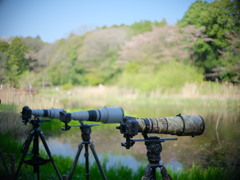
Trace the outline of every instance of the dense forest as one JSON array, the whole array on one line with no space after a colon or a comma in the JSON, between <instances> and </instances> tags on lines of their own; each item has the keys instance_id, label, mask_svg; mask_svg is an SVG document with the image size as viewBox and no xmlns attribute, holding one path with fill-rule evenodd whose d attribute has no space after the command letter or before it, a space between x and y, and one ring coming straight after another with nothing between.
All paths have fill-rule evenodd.
<instances>
[{"instance_id":1,"label":"dense forest","mask_svg":"<svg viewBox=\"0 0 240 180\"><path fill-rule=\"evenodd\" d=\"M35 87L46 86L69 85L86 85L111 84L136 88L145 91L152 91L158 89L166 89L173 86L176 88L181 87L186 83L197 82L201 82L205 80L238 83L240 82L240 5L239 1L221 0L208 3L204 1L198 0L189 7L189 8L182 19L174 26L169 26L164 18L161 22L142 21L129 25L114 25L110 27L99 27L94 30L81 35L71 34L68 38L59 40L54 43L46 43L42 41L40 37L22 37L0 38L0 83L18 87L27 87L30 85Z\"/></svg>"}]
</instances>

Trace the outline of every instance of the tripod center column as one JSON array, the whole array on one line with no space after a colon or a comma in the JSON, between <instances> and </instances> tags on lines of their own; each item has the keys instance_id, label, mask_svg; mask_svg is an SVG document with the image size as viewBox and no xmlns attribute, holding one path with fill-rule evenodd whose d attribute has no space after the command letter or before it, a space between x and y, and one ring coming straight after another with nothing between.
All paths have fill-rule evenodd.
<instances>
[{"instance_id":1,"label":"tripod center column","mask_svg":"<svg viewBox=\"0 0 240 180\"><path fill-rule=\"evenodd\" d=\"M87 126L83 125L85 126L81 126L80 128L82 133L82 137L83 141L90 141L91 136L90 138L91 130L91 128Z\"/></svg>"},{"instance_id":2,"label":"tripod center column","mask_svg":"<svg viewBox=\"0 0 240 180\"><path fill-rule=\"evenodd\" d=\"M145 143L147 150L147 154L146 154L148 158L148 161L153 164L157 164L159 163L161 159L160 154L162 150L161 142L157 142L158 139L159 141L159 137L154 137L154 136L152 137L147 137L149 138L146 140L150 140L150 142L145 142ZM152 139L153 142L151 142ZM155 142L153 141L156 140Z\"/></svg>"}]
</instances>

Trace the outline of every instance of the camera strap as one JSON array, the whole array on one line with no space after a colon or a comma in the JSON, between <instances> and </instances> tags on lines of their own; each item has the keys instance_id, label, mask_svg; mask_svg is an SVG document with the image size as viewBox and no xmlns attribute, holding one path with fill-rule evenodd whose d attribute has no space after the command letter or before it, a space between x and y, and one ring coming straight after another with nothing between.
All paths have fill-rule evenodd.
<instances>
[{"instance_id":1,"label":"camera strap","mask_svg":"<svg viewBox=\"0 0 240 180\"><path fill-rule=\"evenodd\" d=\"M164 119L166 122L167 127L166 128L165 134L169 133L168 132L168 121L165 117Z\"/></svg>"},{"instance_id":2,"label":"camera strap","mask_svg":"<svg viewBox=\"0 0 240 180\"><path fill-rule=\"evenodd\" d=\"M183 125L183 130L181 135L183 135L183 134L185 130L185 122L181 114L176 115L181 118Z\"/></svg>"},{"instance_id":3,"label":"camera strap","mask_svg":"<svg viewBox=\"0 0 240 180\"><path fill-rule=\"evenodd\" d=\"M144 132L149 133L150 127L150 120L147 118L143 118L143 119L145 123L145 127L146 127ZM153 123L152 122L152 124L153 124Z\"/></svg>"}]
</instances>

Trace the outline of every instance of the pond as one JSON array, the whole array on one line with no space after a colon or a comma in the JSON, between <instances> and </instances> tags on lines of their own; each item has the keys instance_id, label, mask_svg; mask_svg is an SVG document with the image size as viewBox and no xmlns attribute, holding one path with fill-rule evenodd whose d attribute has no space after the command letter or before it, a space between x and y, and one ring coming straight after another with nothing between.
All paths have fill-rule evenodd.
<instances>
[{"instance_id":1,"label":"pond","mask_svg":"<svg viewBox=\"0 0 240 180\"><path fill-rule=\"evenodd\" d=\"M187 136L176 136L161 134L147 134L150 136L157 136L161 138L177 138L177 141L167 141L162 144L161 158L166 165L175 171L180 171L192 167L193 164L206 166L210 165L234 168L239 166L240 158L239 154L240 150L240 119L239 102L234 100L224 103L219 100L200 100L196 99L192 100L181 99L177 102L170 99L161 99L161 103L156 99L140 100L135 104L136 100L129 102L118 101L117 103L126 110L125 115L135 116L144 118L165 117L175 116L179 113L189 115L201 115L205 121L205 130L202 135L193 137ZM121 164L135 170L140 166L146 166L148 162L146 154L146 145L142 142L137 142L128 150L120 144L125 141L122 134L115 128L120 124L99 124L99 126L92 127L91 139L95 145L95 149L101 162L107 159L107 168ZM61 131L48 136L48 132L46 139L52 154L67 156L74 159L78 146L82 140L81 135L81 130L77 127L73 127L68 131ZM85 162L83 150L78 162ZM90 162L93 163L94 159L90 151ZM140 132L134 139L142 139ZM111 103L105 101L108 106L115 106Z\"/></svg>"}]
</instances>

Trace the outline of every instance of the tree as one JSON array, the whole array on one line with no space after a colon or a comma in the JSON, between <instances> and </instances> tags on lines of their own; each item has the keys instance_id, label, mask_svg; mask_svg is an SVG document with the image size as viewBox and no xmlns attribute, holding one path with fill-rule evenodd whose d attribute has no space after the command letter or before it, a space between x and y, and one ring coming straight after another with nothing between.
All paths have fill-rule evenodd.
<instances>
[{"instance_id":1,"label":"tree","mask_svg":"<svg viewBox=\"0 0 240 180\"><path fill-rule=\"evenodd\" d=\"M9 45L8 43L4 41L0 41L0 83L6 82L7 80L6 73L6 69L7 65L8 55L7 53Z\"/></svg>"},{"instance_id":2,"label":"tree","mask_svg":"<svg viewBox=\"0 0 240 180\"><path fill-rule=\"evenodd\" d=\"M153 22L145 20L143 21L136 22L130 26L131 30L133 31L132 34L132 35L136 35L141 34L145 32L148 32L153 30L153 27L162 27L166 25L167 24L165 19L163 19L163 20L159 22L157 21Z\"/></svg>"},{"instance_id":3,"label":"tree","mask_svg":"<svg viewBox=\"0 0 240 180\"><path fill-rule=\"evenodd\" d=\"M9 45L6 41L0 41L0 52L7 52Z\"/></svg>"},{"instance_id":4,"label":"tree","mask_svg":"<svg viewBox=\"0 0 240 180\"><path fill-rule=\"evenodd\" d=\"M45 44L41 39L40 36L37 36L34 38L31 37L21 38L23 42L25 42L28 47L34 52L38 52L41 48L42 49Z\"/></svg>"},{"instance_id":5,"label":"tree","mask_svg":"<svg viewBox=\"0 0 240 180\"><path fill-rule=\"evenodd\" d=\"M149 69L156 70L161 64L163 62L175 60L185 62L189 62L192 54L192 47L197 40L202 38L201 29L197 29L192 26L188 26L184 28L175 27L169 26L165 26L163 27L159 27L155 28L150 32L146 32L140 35L133 37L131 40L126 42L119 52L119 56L118 60L119 64L126 65L125 68L131 71L135 70L140 72L144 69L148 68Z\"/></svg>"},{"instance_id":6,"label":"tree","mask_svg":"<svg viewBox=\"0 0 240 180\"><path fill-rule=\"evenodd\" d=\"M210 3L204 2L198 0L190 6L189 10L186 13L183 18L178 24L181 26L193 25L196 27L206 27L203 31L209 38L200 40L194 45L196 64L204 68L206 73L211 72L218 67L224 65L220 59L222 58L222 52L227 49L229 49L228 36L229 33L234 34L240 30L239 2L237 0L233 1L229 0L216 0Z\"/></svg>"},{"instance_id":7,"label":"tree","mask_svg":"<svg viewBox=\"0 0 240 180\"><path fill-rule=\"evenodd\" d=\"M7 53L9 57L7 63L7 75L9 79L10 82L14 83L15 86L17 86L17 82L21 74L25 71L29 70L29 62L27 58L25 56L26 54L29 50L28 46L23 42L20 38L16 37L11 42L8 48L8 49Z\"/></svg>"},{"instance_id":8,"label":"tree","mask_svg":"<svg viewBox=\"0 0 240 180\"><path fill-rule=\"evenodd\" d=\"M240 56L239 58L240 50L240 31L233 34L228 34L228 45L222 52L221 51L222 55L220 58L221 64L222 64L218 69L219 72L222 79L226 81L230 81L236 83L240 83Z\"/></svg>"}]
</instances>

